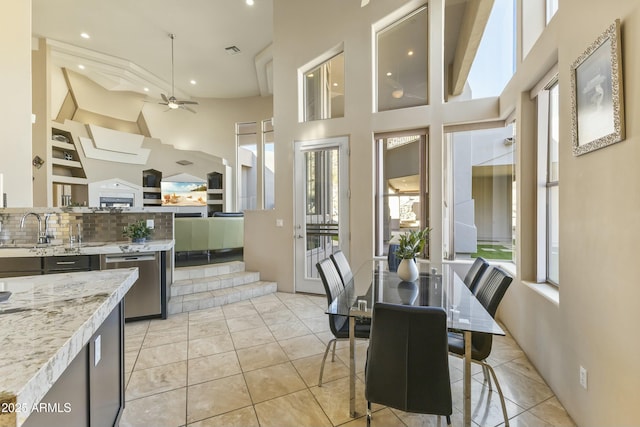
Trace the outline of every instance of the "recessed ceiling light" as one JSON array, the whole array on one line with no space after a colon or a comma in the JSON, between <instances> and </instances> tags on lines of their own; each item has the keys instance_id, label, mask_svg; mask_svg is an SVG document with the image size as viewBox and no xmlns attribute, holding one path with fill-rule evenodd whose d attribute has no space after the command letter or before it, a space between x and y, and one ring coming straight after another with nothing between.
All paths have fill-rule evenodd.
<instances>
[{"instance_id":1,"label":"recessed ceiling light","mask_svg":"<svg viewBox=\"0 0 640 427\"><path fill-rule=\"evenodd\" d=\"M246 4L250 6L253 6L254 4L254 0L246 0Z\"/></svg>"},{"instance_id":2,"label":"recessed ceiling light","mask_svg":"<svg viewBox=\"0 0 640 427\"><path fill-rule=\"evenodd\" d=\"M415 53L411 50L409 50L407 54L409 55L407 56L411 56Z\"/></svg>"},{"instance_id":3,"label":"recessed ceiling light","mask_svg":"<svg viewBox=\"0 0 640 427\"><path fill-rule=\"evenodd\" d=\"M306 76L309 78L313 78L314 76L314 74L312 73L310 73Z\"/></svg>"},{"instance_id":4,"label":"recessed ceiling light","mask_svg":"<svg viewBox=\"0 0 640 427\"><path fill-rule=\"evenodd\" d=\"M85 68L85 66L81 64L79 64L78 67L79 69L84 70Z\"/></svg>"},{"instance_id":5,"label":"recessed ceiling light","mask_svg":"<svg viewBox=\"0 0 640 427\"><path fill-rule=\"evenodd\" d=\"M191 81L190 79L190 84L195 85L198 83L196 81L192 79Z\"/></svg>"},{"instance_id":6,"label":"recessed ceiling light","mask_svg":"<svg viewBox=\"0 0 640 427\"><path fill-rule=\"evenodd\" d=\"M145 92L149 92L149 88L148 87L144 87L143 89Z\"/></svg>"},{"instance_id":7,"label":"recessed ceiling light","mask_svg":"<svg viewBox=\"0 0 640 427\"><path fill-rule=\"evenodd\" d=\"M88 33L84 32L83 31L80 35L81 37L85 39L89 39L90 37L90 35Z\"/></svg>"},{"instance_id":8,"label":"recessed ceiling light","mask_svg":"<svg viewBox=\"0 0 640 427\"><path fill-rule=\"evenodd\" d=\"M335 87L339 86L338 85L338 83L334 82L333 85Z\"/></svg>"},{"instance_id":9,"label":"recessed ceiling light","mask_svg":"<svg viewBox=\"0 0 640 427\"><path fill-rule=\"evenodd\" d=\"M392 76L392 73L391 72L387 72L386 75L387 76Z\"/></svg>"}]
</instances>

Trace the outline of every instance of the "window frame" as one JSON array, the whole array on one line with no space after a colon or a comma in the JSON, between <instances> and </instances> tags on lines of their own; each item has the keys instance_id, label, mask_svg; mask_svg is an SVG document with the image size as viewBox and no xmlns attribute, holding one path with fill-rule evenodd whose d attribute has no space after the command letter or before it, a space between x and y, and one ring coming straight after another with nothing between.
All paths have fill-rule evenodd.
<instances>
[{"instance_id":1,"label":"window frame","mask_svg":"<svg viewBox=\"0 0 640 427\"><path fill-rule=\"evenodd\" d=\"M538 133L537 149L538 155L537 180L538 184L537 233L537 283L548 283L556 287L560 287L559 278L555 280L549 276L552 250L552 235L553 211L552 201L554 188L559 190L559 176L552 177L552 149L559 150L559 142L552 148L552 120L559 121L559 109L554 110L557 114L554 119L551 103L552 90L559 90L558 75L554 74L540 90L536 95L537 105ZM559 152L555 152L556 156L559 165ZM561 218L557 218L558 225Z\"/></svg>"}]
</instances>

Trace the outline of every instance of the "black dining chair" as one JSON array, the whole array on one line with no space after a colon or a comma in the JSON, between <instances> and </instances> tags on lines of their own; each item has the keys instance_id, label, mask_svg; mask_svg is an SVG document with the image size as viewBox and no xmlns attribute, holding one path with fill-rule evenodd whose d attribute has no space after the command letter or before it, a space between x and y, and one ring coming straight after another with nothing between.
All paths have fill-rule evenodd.
<instances>
[{"instance_id":1,"label":"black dining chair","mask_svg":"<svg viewBox=\"0 0 640 427\"><path fill-rule=\"evenodd\" d=\"M344 289L340 275L334 263L330 258L326 258L315 265L318 271L326 293L328 306ZM333 343L332 358L333 363L335 360L335 349L337 340L345 340L349 339L349 320L347 316L328 314L330 329L334 337L327 344L322 361L318 384L319 388L321 386L326 359L329 351ZM357 322L355 326L355 338L369 338L370 330L370 323Z\"/></svg>"},{"instance_id":2,"label":"black dining chair","mask_svg":"<svg viewBox=\"0 0 640 427\"><path fill-rule=\"evenodd\" d=\"M367 401L367 427L371 421L371 403L376 403L407 412L446 416L447 425L451 425L452 403L447 346L447 313L440 307L398 305L378 302L374 304L373 313L372 328L365 370L365 397Z\"/></svg>"},{"instance_id":3,"label":"black dining chair","mask_svg":"<svg viewBox=\"0 0 640 427\"><path fill-rule=\"evenodd\" d=\"M343 251L339 250L330 255L330 257L336 267L343 285L346 286L353 278L353 274L349 263Z\"/></svg>"},{"instance_id":4,"label":"black dining chair","mask_svg":"<svg viewBox=\"0 0 640 427\"><path fill-rule=\"evenodd\" d=\"M485 259L481 257L477 257L467 273L463 281L468 288L473 292L483 274L489 266L489 263Z\"/></svg>"},{"instance_id":5,"label":"black dining chair","mask_svg":"<svg viewBox=\"0 0 640 427\"><path fill-rule=\"evenodd\" d=\"M512 282L513 278L501 268L496 266L489 266L478 282L474 292L475 296L491 316L494 317L498 307L508 288ZM472 362L482 365L485 380L489 385L489 389L492 390L491 379L492 377L498 392L501 404L506 427L509 427L508 417L503 393L494 370L486 360L490 355L492 347L492 334L473 332L471 338L471 356ZM458 333L448 333L448 342L449 352L459 357L464 358L465 349L464 336ZM486 374L489 372L490 376Z\"/></svg>"}]
</instances>

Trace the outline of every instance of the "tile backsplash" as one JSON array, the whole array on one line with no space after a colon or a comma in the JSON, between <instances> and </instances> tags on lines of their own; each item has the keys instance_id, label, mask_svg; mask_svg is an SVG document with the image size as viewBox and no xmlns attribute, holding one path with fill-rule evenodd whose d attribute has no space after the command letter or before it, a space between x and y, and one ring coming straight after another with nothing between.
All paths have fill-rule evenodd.
<instances>
[{"instance_id":1,"label":"tile backsplash","mask_svg":"<svg viewBox=\"0 0 640 427\"><path fill-rule=\"evenodd\" d=\"M36 244L38 235L38 219L33 215L29 215L25 218L24 227L20 227L21 219L26 212L36 212L41 218L41 227L44 232L46 219L46 228L52 244L68 244L71 229L76 236L80 233L83 242L120 242L130 240L121 234L125 226L141 219L145 220L154 219L154 229L150 239L155 240L164 240L173 239L173 212L144 212L140 210L130 212L121 210L89 212L85 211L54 211L42 209L0 209L0 244L4 245L13 244Z\"/></svg>"}]
</instances>

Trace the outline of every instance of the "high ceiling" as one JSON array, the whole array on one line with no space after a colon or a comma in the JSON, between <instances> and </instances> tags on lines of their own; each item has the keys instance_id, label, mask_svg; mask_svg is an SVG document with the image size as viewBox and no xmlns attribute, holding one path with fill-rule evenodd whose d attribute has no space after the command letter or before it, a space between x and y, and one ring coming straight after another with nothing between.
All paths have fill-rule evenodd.
<instances>
[{"instance_id":1,"label":"high ceiling","mask_svg":"<svg viewBox=\"0 0 640 427\"><path fill-rule=\"evenodd\" d=\"M247 5L245 0L32 0L32 29L34 37L42 37L48 39L54 64L85 75L110 90L135 91L159 99L161 93L171 95L171 33L175 34L174 47L175 69L175 96L180 99L197 98L235 98L272 94L271 81L272 65L271 46L273 34L273 0L256 0L253 6ZM457 55L463 71L457 79L463 83L476 50L487 17L478 13L477 8L466 8L468 0L446 0L445 62L447 69ZM406 91L412 84L413 78L423 83L424 75L416 76L406 75L402 84ZM412 40L395 40L398 46L411 46ZM225 48L236 46L241 52L231 56ZM478 0L489 11L494 0ZM81 37L82 32L88 34L90 38ZM462 26L470 28L466 32Z\"/></svg>"},{"instance_id":2,"label":"high ceiling","mask_svg":"<svg viewBox=\"0 0 640 427\"><path fill-rule=\"evenodd\" d=\"M273 27L273 0L256 0L252 7L243 0L38 0L32 0L32 35L56 41L52 45L52 56L54 63L86 75L111 90L124 90L143 91L146 86L151 96L159 97L159 92L168 93L171 89L171 40L168 34L175 33L175 96L196 97L232 98L269 94L269 89L265 87L265 75L270 69L269 47L272 41ZM235 46L240 49L240 54L230 55L224 48ZM91 38L82 38L80 33L87 33Z\"/></svg>"}]
</instances>

